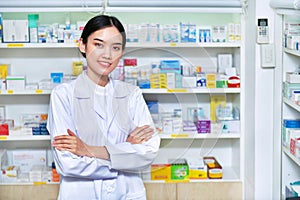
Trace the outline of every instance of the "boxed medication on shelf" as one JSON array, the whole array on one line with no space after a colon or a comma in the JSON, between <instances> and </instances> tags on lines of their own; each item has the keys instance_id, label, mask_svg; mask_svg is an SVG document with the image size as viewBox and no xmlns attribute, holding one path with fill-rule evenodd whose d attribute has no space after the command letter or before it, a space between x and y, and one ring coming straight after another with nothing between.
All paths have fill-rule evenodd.
<instances>
[{"instance_id":1,"label":"boxed medication on shelf","mask_svg":"<svg viewBox=\"0 0 300 200\"><path fill-rule=\"evenodd\" d=\"M189 178L192 179L207 179L207 166L204 162L203 159L192 158L188 158L187 161L189 169Z\"/></svg>"},{"instance_id":2,"label":"boxed medication on shelf","mask_svg":"<svg viewBox=\"0 0 300 200\"><path fill-rule=\"evenodd\" d=\"M222 167L216 159L217 158L213 157L208 156L203 158L205 163L206 163L208 171L208 178L213 179L221 179L222 177Z\"/></svg>"},{"instance_id":3,"label":"boxed medication on shelf","mask_svg":"<svg viewBox=\"0 0 300 200\"><path fill-rule=\"evenodd\" d=\"M1 176L2 174L2 182L5 183L13 183L17 182L17 178L20 173L20 167L13 165L9 166L8 166L4 168L4 171L3 169Z\"/></svg>"},{"instance_id":4,"label":"boxed medication on shelf","mask_svg":"<svg viewBox=\"0 0 300 200\"><path fill-rule=\"evenodd\" d=\"M16 76L8 75L6 78L6 89L9 90L24 90L25 88L25 76Z\"/></svg>"},{"instance_id":5,"label":"boxed medication on shelf","mask_svg":"<svg viewBox=\"0 0 300 200\"><path fill-rule=\"evenodd\" d=\"M8 42L6 43L13 42L29 42L29 39L28 20L3 20L3 42Z\"/></svg>"},{"instance_id":6,"label":"boxed medication on shelf","mask_svg":"<svg viewBox=\"0 0 300 200\"><path fill-rule=\"evenodd\" d=\"M283 85L283 96L289 99L291 98L294 92L300 92L300 83L292 83L284 82Z\"/></svg>"},{"instance_id":7,"label":"boxed medication on shelf","mask_svg":"<svg viewBox=\"0 0 300 200\"><path fill-rule=\"evenodd\" d=\"M53 87L51 80L52 79L43 79L39 81L38 84L38 89L47 90L51 90Z\"/></svg>"},{"instance_id":8,"label":"boxed medication on shelf","mask_svg":"<svg viewBox=\"0 0 300 200\"><path fill-rule=\"evenodd\" d=\"M171 180L188 180L189 178L189 167L186 159L178 159L174 160L170 159L169 162L170 164L171 162Z\"/></svg>"},{"instance_id":9,"label":"boxed medication on shelf","mask_svg":"<svg viewBox=\"0 0 300 200\"><path fill-rule=\"evenodd\" d=\"M3 119L5 120L0 120L0 135L9 135L10 131L10 130L14 128L14 120L8 119Z\"/></svg>"},{"instance_id":10,"label":"boxed medication on shelf","mask_svg":"<svg viewBox=\"0 0 300 200\"><path fill-rule=\"evenodd\" d=\"M152 164L151 167L151 180L169 180L171 179L170 174L171 176L171 164Z\"/></svg>"},{"instance_id":11,"label":"boxed medication on shelf","mask_svg":"<svg viewBox=\"0 0 300 200\"><path fill-rule=\"evenodd\" d=\"M8 165L7 150L5 149L0 149L0 169L1 169Z\"/></svg>"},{"instance_id":12,"label":"boxed medication on shelf","mask_svg":"<svg viewBox=\"0 0 300 200\"><path fill-rule=\"evenodd\" d=\"M37 165L41 165L46 166L47 156L46 150L44 149L26 149L18 150L20 149L16 150L12 150L12 161L13 165L21 167L20 168L21 172L30 172L32 166Z\"/></svg>"},{"instance_id":13,"label":"boxed medication on shelf","mask_svg":"<svg viewBox=\"0 0 300 200\"><path fill-rule=\"evenodd\" d=\"M289 83L300 83L300 73L292 72L287 72L286 75L286 81ZM299 88L300 90L300 87Z\"/></svg>"}]
</instances>

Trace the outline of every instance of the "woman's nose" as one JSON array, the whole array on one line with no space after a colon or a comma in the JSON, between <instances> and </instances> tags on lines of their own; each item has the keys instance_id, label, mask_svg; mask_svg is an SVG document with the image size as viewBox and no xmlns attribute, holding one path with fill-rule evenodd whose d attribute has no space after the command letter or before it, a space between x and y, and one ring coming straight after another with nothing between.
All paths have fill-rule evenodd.
<instances>
[{"instance_id":1,"label":"woman's nose","mask_svg":"<svg viewBox=\"0 0 300 200\"><path fill-rule=\"evenodd\" d=\"M104 50L102 57L106 59L111 59L111 51L109 47L105 47Z\"/></svg>"}]
</instances>

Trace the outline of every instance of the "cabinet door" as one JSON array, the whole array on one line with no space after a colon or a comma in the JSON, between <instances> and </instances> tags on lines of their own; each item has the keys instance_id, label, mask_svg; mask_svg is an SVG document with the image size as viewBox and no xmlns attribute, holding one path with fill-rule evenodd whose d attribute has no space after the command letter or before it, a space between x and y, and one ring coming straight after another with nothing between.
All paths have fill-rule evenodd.
<instances>
[{"instance_id":1,"label":"cabinet door","mask_svg":"<svg viewBox=\"0 0 300 200\"><path fill-rule=\"evenodd\" d=\"M24 200L28 199L33 200L42 200L40 199L47 200L56 200L57 198L58 193L59 189L59 184L44 184L42 185L0 185L0 199L7 200L17 200L15 199L21 200L25 199Z\"/></svg>"},{"instance_id":2,"label":"cabinet door","mask_svg":"<svg viewBox=\"0 0 300 200\"><path fill-rule=\"evenodd\" d=\"M199 200L201 199L205 200L210 199L227 199L229 200L242 199L242 182L213 182L191 183L178 183L177 186L177 199L180 200L184 200L195 199Z\"/></svg>"},{"instance_id":3,"label":"cabinet door","mask_svg":"<svg viewBox=\"0 0 300 200\"><path fill-rule=\"evenodd\" d=\"M147 200L175 200L176 198L176 183L145 183L146 190L147 194Z\"/></svg>"}]
</instances>

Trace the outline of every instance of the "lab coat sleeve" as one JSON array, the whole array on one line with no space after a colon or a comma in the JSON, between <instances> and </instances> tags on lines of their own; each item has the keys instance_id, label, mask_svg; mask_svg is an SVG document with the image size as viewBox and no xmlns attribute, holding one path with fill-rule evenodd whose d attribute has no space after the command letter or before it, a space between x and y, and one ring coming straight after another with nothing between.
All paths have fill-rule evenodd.
<instances>
[{"instance_id":1,"label":"lab coat sleeve","mask_svg":"<svg viewBox=\"0 0 300 200\"><path fill-rule=\"evenodd\" d=\"M160 142L160 138L156 131L153 121L148 108L143 97L140 89L137 87L129 101L130 112L134 125L137 126L150 125L155 131L155 132L151 139L141 144L133 144L126 142L115 144L113 145L109 144L105 146L110 154L110 158L113 170L114 169L128 171L136 171L147 168L153 161L157 155L159 148Z\"/></svg>"},{"instance_id":2,"label":"lab coat sleeve","mask_svg":"<svg viewBox=\"0 0 300 200\"><path fill-rule=\"evenodd\" d=\"M78 156L70 152L66 151L60 151L53 148L53 154L56 165L57 170L62 176L79 178L88 179L104 179L113 178L117 176L117 172L115 170L111 169L110 162L105 160L87 157L82 156ZM69 85L60 85L53 90L51 94L50 101L49 111L48 116L47 128L50 133L51 137L51 141L53 141L53 138L58 135L67 134L67 129L75 130L75 126L72 117L72 111L71 113L72 105L72 95L70 95L73 88Z\"/></svg>"}]
</instances>

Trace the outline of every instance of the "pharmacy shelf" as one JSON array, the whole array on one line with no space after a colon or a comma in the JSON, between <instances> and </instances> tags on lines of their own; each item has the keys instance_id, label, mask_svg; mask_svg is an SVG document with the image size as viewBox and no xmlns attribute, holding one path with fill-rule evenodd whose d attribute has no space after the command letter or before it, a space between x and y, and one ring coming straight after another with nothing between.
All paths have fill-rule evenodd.
<instances>
[{"instance_id":1,"label":"pharmacy shelf","mask_svg":"<svg viewBox=\"0 0 300 200\"><path fill-rule=\"evenodd\" d=\"M293 154L290 153L289 149L285 148L287 147L281 147L283 148L283 152L289 157L299 166L300 166L300 160L296 158Z\"/></svg>"},{"instance_id":2,"label":"pharmacy shelf","mask_svg":"<svg viewBox=\"0 0 300 200\"><path fill-rule=\"evenodd\" d=\"M210 182L234 182L241 181L238 177L236 172L230 167L222 167L223 178L221 179L199 179L181 180L183 181L177 180L171 180L165 181L161 180L157 180L143 179L143 182L146 183L172 183L189 182L193 183ZM15 186L20 185L25 185L23 186L30 185L55 185L60 183L54 182L16 182L14 183L0 183L0 186L9 185Z\"/></svg>"},{"instance_id":3,"label":"pharmacy shelf","mask_svg":"<svg viewBox=\"0 0 300 200\"><path fill-rule=\"evenodd\" d=\"M292 55L294 55L300 57L300 51L299 50L295 50L286 48L284 48L284 52L288 53Z\"/></svg>"},{"instance_id":4,"label":"pharmacy shelf","mask_svg":"<svg viewBox=\"0 0 300 200\"><path fill-rule=\"evenodd\" d=\"M300 112L300 106L298 105L293 101L285 97L283 99L284 103L288 105L299 112Z\"/></svg>"},{"instance_id":5,"label":"pharmacy shelf","mask_svg":"<svg viewBox=\"0 0 300 200\"><path fill-rule=\"evenodd\" d=\"M196 93L203 94L209 94L213 93L217 94L228 93L240 93L240 88L176 88L172 89L142 89L142 92L145 94L160 94L185 93L189 93L198 94Z\"/></svg>"},{"instance_id":6,"label":"pharmacy shelf","mask_svg":"<svg viewBox=\"0 0 300 200\"><path fill-rule=\"evenodd\" d=\"M238 133L222 133L218 134L210 133L196 133L198 132L191 133L188 132L184 133L169 133L171 134L163 133L162 133L158 135L162 138L160 139L238 139L240 138L240 134Z\"/></svg>"},{"instance_id":7,"label":"pharmacy shelf","mask_svg":"<svg viewBox=\"0 0 300 200\"><path fill-rule=\"evenodd\" d=\"M50 135L22 135L10 136L12 135L8 136L0 135L0 142L3 141L50 141Z\"/></svg>"},{"instance_id":8,"label":"pharmacy shelf","mask_svg":"<svg viewBox=\"0 0 300 200\"><path fill-rule=\"evenodd\" d=\"M240 93L240 88L177 88L173 89L142 89L143 94L175 94L179 93L204 94L218 94L229 93L233 93L237 94ZM49 95L51 92L51 90L42 90L38 89L36 90L0 90L0 95Z\"/></svg>"},{"instance_id":9,"label":"pharmacy shelf","mask_svg":"<svg viewBox=\"0 0 300 200\"><path fill-rule=\"evenodd\" d=\"M185 180L181 182L233 182L231 181L235 182L240 180L235 170L231 167L222 166L222 175L223 175L222 179L195 179ZM150 180L150 178L148 179L143 179L144 183L172 183L172 181L156 180ZM177 183L181 181L174 181L173 181Z\"/></svg>"},{"instance_id":10,"label":"pharmacy shelf","mask_svg":"<svg viewBox=\"0 0 300 200\"><path fill-rule=\"evenodd\" d=\"M49 95L51 92L51 90L45 90L37 89L35 90L0 90L0 95Z\"/></svg>"},{"instance_id":11,"label":"pharmacy shelf","mask_svg":"<svg viewBox=\"0 0 300 200\"><path fill-rule=\"evenodd\" d=\"M160 133L159 135L161 139L239 139L241 134L237 133L224 133L216 134L210 133L200 134L196 132L190 133L192 132L186 132L184 133ZM24 135L8 136L0 135L0 142L3 141L41 141L46 140L44 141L50 140L50 136L48 135Z\"/></svg>"},{"instance_id":12,"label":"pharmacy shelf","mask_svg":"<svg viewBox=\"0 0 300 200\"><path fill-rule=\"evenodd\" d=\"M28 185L29 186L33 185L31 186L46 185L59 185L59 182L14 182L10 183L0 183L0 186L6 186L4 185L11 186L9 185L13 186L17 186L19 185L24 186Z\"/></svg>"},{"instance_id":13,"label":"pharmacy shelf","mask_svg":"<svg viewBox=\"0 0 300 200\"><path fill-rule=\"evenodd\" d=\"M128 42L126 45L126 48L178 48L197 48L201 47L206 48L217 48L215 47L224 48L236 48L241 46L241 42L223 43L172 43L132 43ZM0 43L0 48L78 48L78 43Z\"/></svg>"},{"instance_id":14,"label":"pharmacy shelf","mask_svg":"<svg viewBox=\"0 0 300 200\"><path fill-rule=\"evenodd\" d=\"M2 13L7 12L11 12L18 13L18 12L22 13L26 13L26 12L30 13L35 12L39 13L46 12L68 12L92 12L99 13L103 12L103 8L99 6L100 7L89 7L82 5L84 6L78 7L25 7L27 8L21 7L2 7L1 10Z\"/></svg>"},{"instance_id":15,"label":"pharmacy shelf","mask_svg":"<svg viewBox=\"0 0 300 200\"><path fill-rule=\"evenodd\" d=\"M105 12L126 12L147 12L147 13L151 12L156 13L160 12L167 13L175 12L180 13L180 12L189 13L242 13L243 11L244 10L240 7L191 7L111 7L109 6L105 8Z\"/></svg>"}]
</instances>

